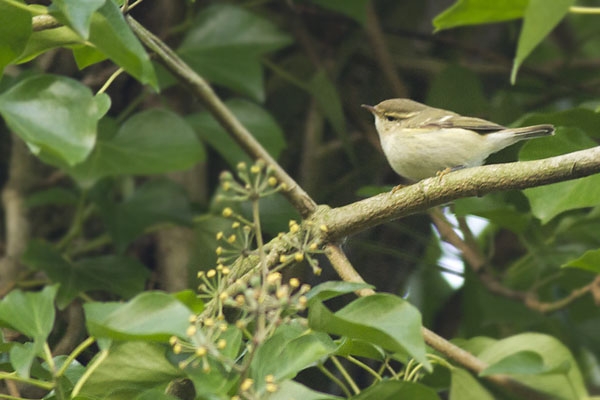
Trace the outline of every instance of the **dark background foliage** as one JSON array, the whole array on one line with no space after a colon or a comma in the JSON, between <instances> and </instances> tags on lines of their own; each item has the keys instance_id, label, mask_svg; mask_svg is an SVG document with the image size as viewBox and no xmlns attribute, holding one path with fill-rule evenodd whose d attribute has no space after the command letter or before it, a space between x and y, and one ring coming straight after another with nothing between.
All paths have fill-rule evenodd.
<instances>
[{"instance_id":1,"label":"dark background foliage","mask_svg":"<svg viewBox=\"0 0 600 400\"><path fill-rule=\"evenodd\" d=\"M554 123L558 128L556 137L514 146L490 157L490 163L542 158L597 145L600 48L598 16L568 11L573 2L507 1L494 9L485 1L395 1L391 0L189 1L144 1L129 14L161 39L210 84L233 113L317 203L340 207L405 182L390 169L381 151L371 115L359 106L395 97L407 97L430 105L508 125ZM177 293L197 286L197 270L210 270L215 264L216 233L231 225L221 214L219 173L251 159L213 118L188 85L180 83L153 55L150 64L139 41L118 16L116 3L99 1L86 44L86 24L67 13L69 2L52 2L52 14L69 27L31 32L26 26L32 15L7 1L0 4L13 29L1 46L0 112L4 121L0 143L0 169L4 208L2 236L5 254L0 270L3 296L22 288L55 290L59 312L50 341L67 355L86 336L80 303L93 304L85 316L102 314L98 301L126 300L154 288ZM378 291L403 296L419 309L426 327L449 339L488 336L497 340L526 332L546 333L562 342L573 354L591 394L599 390L598 289L592 285L600 269L599 177L594 176L566 183L460 200L444 208L458 241L477 255L470 259L443 241L453 241L434 227L429 213L417 214L372 228L342 241L342 247L362 277ZM301 217L280 194L262 200L261 219L267 240L288 229L289 220ZM31 106L36 118L13 104L31 99L57 81L74 95L66 107L79 116L68 126L53 97L48 108ZM284 271L285 279L295 276L312 284L339 279L323 256L321 276L315 276L305 263ZM340 394L313 369L298 378L314 389ZM160 341L185 329L180 327L144 334ZM435 376L428 385L445 393L446 378ZM163 364L159 369L167 383L178 374ZM106 321L94 320L103 330L118 337ZM250 206L235 204L235 211L249 216ZM148 355L147 363L160 363L160 351ZM357 381L367 385L368 375L356 369ZM90 350L79 358L85 363L98 353ZM105 84L120 66L126 72ZM18 329L6 314L0 317L8 325Z\"/></svg>"}]
</instances>

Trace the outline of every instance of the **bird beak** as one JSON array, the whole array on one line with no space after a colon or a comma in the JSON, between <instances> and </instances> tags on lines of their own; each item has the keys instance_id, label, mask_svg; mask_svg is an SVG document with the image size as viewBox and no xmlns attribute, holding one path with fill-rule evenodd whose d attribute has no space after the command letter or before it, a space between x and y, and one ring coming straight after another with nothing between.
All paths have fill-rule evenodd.
<instances>
[{"instance_id":1,"label":"bird beak","mask_svg":"<svg viewBox=\"0 0 600 400\"><path fill-rule=\"evenodd\" d=\"M376 109L375 107L370 105L362 104L361 107L366 109L374 115L376 115L378 114Z\"/></svg>"}]
</instances>

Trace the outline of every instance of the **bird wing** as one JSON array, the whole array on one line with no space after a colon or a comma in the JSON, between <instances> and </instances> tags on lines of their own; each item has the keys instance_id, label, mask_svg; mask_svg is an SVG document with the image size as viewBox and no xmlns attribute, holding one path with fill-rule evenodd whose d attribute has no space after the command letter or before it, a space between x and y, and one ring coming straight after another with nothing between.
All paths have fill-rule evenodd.
<instances>
[{"instance_id":1,"label":"bird wing","mask_svg":"<svg viewBox=\"0 0 600 400\"><path fill-rule=\"evenodd\" d=\"M458 128L467 129L483 133L488 133L506 129L504 126L482 119L470 117L464 117L460 115L447 115L427 125L434 127L449 129L450 128Z\"/></svg>"}]
</instances>

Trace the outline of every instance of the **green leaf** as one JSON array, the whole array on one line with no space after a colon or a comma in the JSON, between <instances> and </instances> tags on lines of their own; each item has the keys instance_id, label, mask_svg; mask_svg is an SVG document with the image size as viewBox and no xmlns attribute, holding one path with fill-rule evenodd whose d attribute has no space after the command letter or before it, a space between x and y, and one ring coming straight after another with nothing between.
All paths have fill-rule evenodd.
<instances>
[{"instance_id":1,"label":"green leaf","mask_svg":"<svg viewBox=\"0 0 600 400\"><path fill-rule=\"evenodd\" d=\"M81 45L84 41L71 28L64 26L62 27L32 32L25 48L18 58L17 62L22 63L30 61L39 55L49 50L60 47L68 47L76 45Z\"/></svg>"},{"instance_id":2,"label":"green leaf","mask_svg":"<svg viewBox=\"0 0 600 400\"><path fill-rule=\"evenodd\" d=\"M310 93L317 102L320 109L327 119L333 128L336 134L341 141L347 154L351 159L355 158L354 152L350 142L341 100L338 91L324 69L320 69L311 79L308 83L308 88Z\"/></svg>"},{"instance_id":3,"label":"green leaf","mask_svg":"<svg viewBox=\"0 0 600 400\"><path fill-rule=\"evenodd\" d=\"M389 380L387 381L381 381L362 391L359 395L351 397L352 400L385 400L408 399L431 400L438 400L440 399L435 390L416 382L396 381Z\"/></svg>"},{"instance_id":4,"label":"green leaf","mask_svg":"<svg viewBox=\"0 0 600 400\"><path fill-rule=\"evenodd\" d=\"M192 363L188 364L184 371L189 378L193 383L199 398L204 398L203 395L209 398L218 394L225 395L231 391L232 387L239 383L239 375L234 372L229 364L225 364L221 361L212 357L208 357L205 359L211 369L208 371L204 369L205 363ZM214 340L225 340L226 344L225 348L220 350L220 354L224 357L231 359L236 359L240 354L240 350L242 343L242 331L238 329L234 326L230 325L225 332L220 333L219 337ZM187 359L189 355L182 354L177 356L170 355L171 362L175 364Z\"/></svg>"},{"instance_id":5,"label":"green leaf","mask_svg":"<svg viewBox=\"0 0 600 400\"><path fill-rule=\"evenodd\" d=\"M520 18L524 15L529 0L500 0L491 2L488 0L458 0L455 4L445 10L434 18L433 23L436 32L440 30L461 26L482 24L498 22Z\"/></svg>"},{"instance_id":6,"label":"green leaf","mask_svg":"<svg viewBox=\"0 0 600 400\"><path fill-rule=\"evenodd\" d=\"M26 199L26 206L31 208L49 205L67 205L71 206L77 204L79 197L74 190L56 187L43 190L28 195Z\"/></svg>"},{"instance_id":7,"label":"green leaf","mask_svg":"<svg viewBox=\"0 0 600 400\"><path fill-rule=\"evenodd\" d=\"M549 113L541 113L527 114L522 118L518 120L516 126L523 126L548 123L551 123L558 127L571 127L581 129L589 136L599 138L600 134L597 127L600 123L600 112L595 112L589 109L578 107L561 111ZM538 140L530 142L525 143L534 143Z\"/></svg>"},{"instance_id":8,"label":"green leaf","mask_svg":"<svg viewBox=\"0 0 600 400\"><path fill-rule=\"evenodd\" d=\"M524 20L518 43L516 56L514 60L511 75L511 83L515 84L517 72L519 68L525 59L533 50L554 28L563 18L568 12L570 7L574 4L575 0L556 0L549 2L546 0L529 0L524 16Z\"/></svg>"},{"instance_id":9,"label":"green leaf","mask_svg":"<svg viewBox=\"0 0 600 400\"><path fill-rule=\"evenodd\" d=\"M102 290L117 294L126 298L132 297L144 289L145 282L149 275L149 271L140 263L136 260L125 256L111 255L83 259L73 262L67 260L50 244L38 240L34 240L29 243L21 261L31 269L44 271L53 282L60 283L57 299L57 306L62 309L67 306L79 293L94 290Z\"/></svg>"},{"instance_id":10,"label":"green leaf","mask_svg":"<svg viewBox=\"0 0 600 400\"><path fill-rule=\"evenodd\" d=\"M366 25L367 7L368 0L346 0L342 1L336 0L309 0L312 2L324 8L338 12L347 16L355 20L361 24Z\"/></svg>"},{"instance_id":11,"label":"green leaf","mask_svg":"<svg viewBox=\"0 0 600 400\"><path fill-rule=\"evenodd\" d=\"M13 290L0 301L0 321L36 341L45 342L53 327L55 315L54 302L58 287L58 285L46 286L41 292L24 292L20 290Z\"/></svg>"},{"instance_id":12,"label":"green leaf","mask_svg":"<svg viewBox=\"0 0 600 400\"><path fill-rule=\"evenodd\" d=\"M588 250L582 255L578 258L570 261L567 263L562 265L561 268L577 268L588 271L598 274L600 273L600 248L595 250Z\"/></svg>"},{"instance_id":13,"label":"green leaf","mask_svg":"<svg viewBox=\"0 0 600 400\"><path fill-rule=\"evenodd\" d=\"M425 346L421 330L421 318L418 310L400 297L387 294L376 294L370 296L357 299L336 313L331 313L321 302L315 301L309 308L309 325L312 329L362 340L375 344L393 352L407 353L417 361L423 364L427 370L431 370L431 366L426 357Z\"/></svg>"},{"instance_id":14,"label":"green leaf","mask_svg":"<svg viewBox=\"0 0 600 400\"><path fill-rule=\"evenodd\" d=\"M452 400L494 400L494 398L470 373L463 369L457 367L451 368L451 383L449 399Z\"/></svg>"},{"instance_id":15,"label":"green leaf","mask_svg":"<svg viewBox=\"0 0 600 400\"><path fill-rule=\"evenodd\" d=\"M153 388L164 389L172 380L182 377L182 372L171 364L165 357L166 347L161 345L144 342L128 342L113 345L108 351L108 356L99 365L84 384L80 393L83 396L89 396L95 399L129 400Z\"/></svg>"},{"instance_id":16,"label":"green leaf","mask_svg":"<svg viewBox=\"0 0 600 400\"><path fill-rule=\"evenodd\" d=\"M360 340L343 337L339 346L334 354L346 357L347 355L358 356L380 361L384 361L386 354L380 347L372 343L367 342L363 340Z\"/></svg>"},{"instance_id":17,"label":"green leaf","mask_svg":"<svg viewBox=\"0 0 600 400\"><path fill-rule=\"evenodd\" d=\"M89 158L83 163L67 170L82 186L89 187L102 177L108 176L157 174L186 169L205 158L204 148L189 125L182 118L170 111L158 109L151 109L136 114L123 123L116 134L112 133L110 125L101 125L101 134L98 139L97 144Z\"/></svg>"},{"instance_id":18,"label":"green leaf","mask_svg":"<svg viewBox=\"0 0 600 400\"><path fill-rule=\"evenodd\" d=\"M187 290L180 291L173 294L174 297L183 304L187 306L194 314L200 314L204 308L204 303L201 298L199 298L198 294L194 291L190 289L185 289Z\"/></svg>"},{"instance_id":19,"label":"green leaf","mask_svg":"<svg viewBox=\"0 0 600 400\"><path fill-rule=\"evenodd\" d=\"M456 65L450 65L435 76L430 84L430 88L425 102L430 106L444 109L448 109L463 115L478 115L485 114L488 104L479 75L466 68ZM448 96L449 93L462 94L455 96Z\"/></svg>"},{"instance_id":20,"label":"green leaf","mask_svg":"<svg viewBox=\"0 0 600 400\"><path fill-rule=\"evenodd\" d=\"M84 39L88 40L91 20L93 13L101 7L105 2L111 0L88 0L84 1L78 0L54 0L48 10L55 17L62 23L70 27Z\"/></svg>"},{"instance_id":21,"label":"green leaf","mask_svg":"<svg viewBox=\"0 0 600 400\"><path fill-rule=\"evenodd\" d=\"M142 293L126 303L86 303L84 308L88 330L92 336L104 337L116 340L145 340L167 342L172 335L184 337L186 330L189 325L189 318L192 313L186 306L177 300L171 295L157 291Z\"/></svg>"},{"instance_id":22,"label":"green leaf","mask_svg":"<svg viewBox=\"0 0 600 400\"><path fill-rule=\"evenodd\" d=\"M12 6L5 2L0 2L0 77L2 74L5 66L18 59L23 52L32 33L32 17L29 12L19 7Z\"/></svg>"},{"instance_id":23,"label":"green leaf","mask_svg":"<svg viewBox=\"0 0 600 400\"><path fill-rule=\"evenodd\" d=\"M551 336L535 333L525 333L498 341L480 353L478 357L489 364L493 365L515 354L523 352L533 352L541 357L547 369L542 375L534 375L526 374L522 375L510 374L514 379L537 390L565 399L585 398L588 394L580 371L575 360L567 347ZM550 374L547 372L555 372Z\"/></svg>"},{"instance_id":24,"label":"green leaf","mask_svg":"<svg viewBox=\"0 0 600 400\"><path fill-rule=\"evenodd\" d=\"M214 214L204 214L194 216L194 236L192 249L193 253L189 264L198 266L202 269L212 268L216 263L217 257L215 253L215 249L219 244L216 238L216 234L221 231L226 232L230 232L232 223L231 220ZM194 276L193 286L197 284Z\"/></svg>"},{"instance_id":25,"label":"green leaf","mask_svg":"<svg viewBox=\"0 0 600 400\"><path fill-rule=\"evenodd\" d=\"M148 181L141 186L129 197L121 203L115 204L100 201L100 211L119 252L123 252L130 243L147 229L158 224L171 223L190 226L192 219L192 213L189 200L183 187L171 180L165 178L157 180Z\"/></svg>"},{"instance_id":26,"label":"green leaf","mask_svg":"<svg viewBox=\"0 0 600 400\"><path fill-rule=\"evenodd\" d=\"M59 377L58 385L61 385L64 392L72 390L74 384L80 380L86 371L86 366L83 365L76 360L71 360L68 365L67 365L63 375ZM61 355L53 357L56 369L55 371L61 369L69 360L67 355ZM46 372L48 377L47 379L51 379L53 370L46 361L42 365Z\"/></svg>"},{"instance_id":27,"label":"green leaf","mask_svg":"<svg viewBox=\"0 0 600 400\"><path fill-rule=\"evenodd\" d=\"M497 340L489 337L481 336L477 336L469 339L456 338L451 340L452 343L471 353L476 356L477 356L483 351L493 345Z\"/></svg>"},{"instance_id":28,"label":"green leaf","mask_svg":"<svg viewBox=\"0 0 600 400\"><path fill-rule=\"evenodd\" d=\"M600 175L592 175L592 176L524 190L523 192L530 202L532 213L545 224L562 212L597 205L600 201ZM595 146L597 144L579 130L574 128L559 128L555 136L535 140L524 145L519 155L519 160L526 160L542 158L562 154Z\"/></svg>"},{"instance_id":29,"label":"green leaf","mask_svg":"<svg viewBox=\"0 0 600 400\"><path fill-rule=\"evenodd\" d=\"M94 47L88 46L73 46L72 51L77 65L80 70L86 67L102 61L108 58L104 54Z\"/></svg>"},{"instance_id":30,"label":"green leaf","mask_svg":"<svg viewBox=\"0 0 600 400\"><path fill-rule=\"evenodd\" d=\"M542 356L535 352L531 351L522 351L508 356L487 367L486 369L479 373L479 376L483 377L495 374L526 375L557 373L567 373L570 367L567 362L558 366L552 367L545 364Z\"/></svg>"},{"instance_id":31,"label":"green leaf","mask_svg":"<svg viewBox=\"0 0 600 400\"><path fill-rule=\"evenodd\" d=\"M187 62L201 75L210 81L230 88L240 93L245 94L258 101L263 101L265 97L263 85L262 68L260 64L260 59L263 54L277 50L290 44L292 39L286 34L282 32L270 21L251 13L240 7L226 4L217 4L202 10L193 22L178 51L182 58Z\"/></svg>"},{"instance_id":32,"label":"green leaf","mask_svg":"<svg viewBox=\"0 0 600 400\"><path fill-rule=\"evenodd\" d=\"M520 212L510 198L515 196L511 193L495 193L480 197L462 198L454 202L454 212L457 216L476 215L487 219L491 221L496 225L510 230L514 232L522 232L530 225L532 218L530 214L526 212ZM519 198L524 198L520 194Z\"/></svg>"},{"instance_id":33,"label":"green leaf","mask_svg":"<svg viewBox=\"0 0 600 400\"><path fill-rule=\"evenodd\" d=\"M297 211L283 195L281 192L274 195L260 198L259 210L261 221L261 226L264 231L274 236L283 231L288 230L288 221L299 219L300 215ZM251 202L236 203L239 209L234 206L232 208L248 218L252 218L252 206ZM219 214L228 202L228 200L214 203L214 206L220 206L217 210ZM211 206L211 211L215 208Z\"/></svg>"},{"instance_id":34,"label":"green leaf","mask_svg":"<svg viewBox=\"0 0 600 400\"><path fill-rule=\"evenodd\" d=\"M379 185L366 185L361 187L356 191L356 195L362 198L372 197L382 193L389 192L395 187L391 185L377 186Z\"/></svg>"},{"instance_id":35,"label":"green leaf","mask_svg":"<svg viewBox=\"0 0 600 400\"><path fill-rule=\"evenodd\" d=\"M265 379L266 375L273 375L276 382L292 378L300 371L309 367L319 360L333 353L337 347L329 336L320 332L312 332L297 324L280 326L273 335L258 348L252 362L250 375L254 379L257 391L264 391Z\"/></svg>"},{"instance_id":36,"label":"green leaf","mask_svg":"<svg viewBox=\"0 0 600 400\"><path fill-rule=\"evenodd\" d=\"M11 347L9 354L11 364L19 377L29 378L32 365L38 355L39 357L43 352L43 347L44 341L40 340L34 341L36 342L16 343Z\"/></svg>"},{"instance_id":37,"label":"green leaf","mask_svg":"<svg viewBox=\"0 0 600 400\"><path fill-rule=\"evenodd\" d=\"M299 383L291 380L287 380L278 384L278 390L265 398L269 400L288 400L292 399L313 400L330 400L341 399L340 397L314 391Z\"/></svg>"},{"instance_id":38,"label":"green leaf","mask_svg":"<svg viewBox=\"0 0 600 400\"><path fill-rule=\"evenodd\" d=\"M84 160L91 153L96 137L96 129L98 121L108 110L110 103L109 97L105 94L93 96L89 88L75 80L61 76L45 75L36 75L21 81L0 96L0 112L9 126L37 153L44 150L71 166Z\"/></svg>"},{"instance_id":39,"label":"green leaf","mask_svg":"<svg viewBox=\"0 0 600 400\"><path fill-rule=\"evenodd\" d=\"M259 143L276 159L285 146L285 142L282 130L274 118L265 110L256 104L240 99L234 99L226 102L226 106L253 135ZM187 121L196 131L200 138L209 143L233 168L241 161L252 162L248 156L212 116L208 111L188 117Z\"/></svg>"},{"instance_id":40,"label":"green leaf","mask_svg":"<svg viewBox=\"0 0 600 400\"><path fill-rule=\"evenodd\" d=\"M349 282L339 281L328 281L313 287L306 295L306 298L311 302L313 299L323 301L346 294L355 292L362 289L369 288L374 288L373 286L366 283Z\"/></svg>"},{"instance_id":41,"label":"green leaf","mask_svg":"<svg viewBox=\"0 0 600 400\"><path fill-rule=\"evenodd\" d=\"M109 58L118 65L142 83L151 85L153 88L158 89L158 85L153 67L148 55L143 47L131 30L125 20L118 6L111 0L106 0L105 4L96 12L92 16L89 34L89 42L91 43Z\"/></svg>"},{"instance_id":42,"label":"green leaf","mask_svg":"<svg viewBox=\"0 0 600 400\"><path fill-rule=\"evenodd\" d=\"M180 400L180 397L177 397L164 393L164 390L156 389L151 389L144 392L137 396L132 400Z\"/></svg>"}]
</instances>

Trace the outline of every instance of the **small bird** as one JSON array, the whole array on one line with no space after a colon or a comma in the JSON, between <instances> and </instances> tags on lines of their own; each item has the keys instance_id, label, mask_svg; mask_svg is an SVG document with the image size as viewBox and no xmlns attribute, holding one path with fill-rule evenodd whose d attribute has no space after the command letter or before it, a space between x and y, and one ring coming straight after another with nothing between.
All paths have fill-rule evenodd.
<instances>
[{"instance_id":1,"label":"small bird","mask_svg":"<svg viewBox=\"0 0 600 400\"><path fill-rule=\"evenodd\" d=\"M510 128L478 118L462 116L450 111L431 107L408 99L399 98L386 100L374 106L361 105L374 115L376 129L379 135L382 147L388 161L394 171L400 175L413 181L418 181L449 170L482 165L489 155L517 142L523 140L553 135L554 129L553 125L546 124L517 128Z\"/></svg>"}]
</instances>

